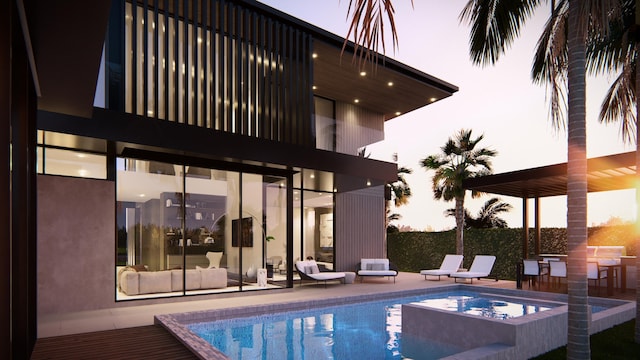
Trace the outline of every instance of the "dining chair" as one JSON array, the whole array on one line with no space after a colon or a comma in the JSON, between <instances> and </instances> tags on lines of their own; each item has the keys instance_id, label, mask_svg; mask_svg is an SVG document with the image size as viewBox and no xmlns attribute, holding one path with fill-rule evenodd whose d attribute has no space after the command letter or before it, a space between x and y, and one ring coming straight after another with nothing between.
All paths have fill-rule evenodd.
<instances>
[{"instance_id":1,"label":"dining chair","mask_svg":"<svg viewBox=\"0 0 640 360\"><path fill-rule=\"evenodd\" d=\"M600 290L600 279L607 279L607 268L600 268L598 262L587 262L587 275L588 281L593 280L596 287L598 295Z\"/></svg>"},{"instance_id":2,"label":"dining chair","mask_svg":"<svg viewBox=\"0 0 640 360\"><path fill-rule=\"evenodd\" d=\"M540 287L541 275L541 270L539 264L537 260L529 259L523 259L523 275L528 278L529 287L531 287L532 280L536 280L538 284L538 288Z\"/></svg>"},{"instance_id":3,"label":"dining chair","mask_svg":"<svg viewBox=\"0 0 640 360\"><path fill-rule=\"evenodd\" d=\"M562 278L566 278L567 274L567 271L566 262L562 261L549 261L549 268L550 266L549 274L551 278L553 278L554 282L556 282L560 284Z\"/></svg>"}]
</instances>

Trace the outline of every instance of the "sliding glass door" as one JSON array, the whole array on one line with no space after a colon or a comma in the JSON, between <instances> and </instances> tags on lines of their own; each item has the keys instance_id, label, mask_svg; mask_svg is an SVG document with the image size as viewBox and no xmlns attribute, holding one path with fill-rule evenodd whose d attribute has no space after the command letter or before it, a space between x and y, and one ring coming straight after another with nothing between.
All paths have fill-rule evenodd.
<instances>
[{"instance_id":1,"label":"sliding glass door","mask_svg":"<svg viewBox=\"0 0 640 360\"><path fill-rule=\"evenodd\" d=\"M286 258L286 194L287 180L283 177L134 159L119 158L117 162L117 298L121 300L144 297L178 296L188 294L266 289L286 286L286 268L283 263Z\"/></svg>"}]
</instances>

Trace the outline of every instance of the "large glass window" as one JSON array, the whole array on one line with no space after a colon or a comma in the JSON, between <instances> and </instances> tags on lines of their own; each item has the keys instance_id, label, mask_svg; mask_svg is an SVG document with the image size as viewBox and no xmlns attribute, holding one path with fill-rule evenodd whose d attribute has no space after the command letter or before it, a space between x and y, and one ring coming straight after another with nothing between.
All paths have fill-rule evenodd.
<instances>
[{"instance_id":1,"label":"large glass window","mask_svg":"<svg viewBox=\"0 0 640 360\"><path fill-rule=\"evenodd\" d=\"M336 151L336 130L335 109L335 105L334 101L316 96L315 95L314 100L315 132L316 134L316 148L331 151Z\"/></svg>"},{"instance_id":2,"label":"large glass window","mask_svg":"<svg viewBox=\"0 0 640 360\"><path fill-rule=\"evenodd\" d=\"M281 261L274 263L273 257L286 258L286 178L228 171L152 161L120 158L117 162L117 260L117 299L121 300L148 297L177 296L191 294L265 289L286 286L286 271L280 272ZM261 279L259 269L264 269L265 276Z\"/></svg>"},{"instance_id":3,"label":"large glass window","mask_svg":"<svg viewBox=\"0 0 640 360\"><path fill-rule=\"evenodd\" d=\"M302 260L312 256L320 265L324 265L327 270L333 270L335 249L334 244L335 229L334 224L334 197L335 191L332 173L303 169L292 178L296 188L293 192L293 215L294 221L293 225L294 233L293 246L294 260Z\"/></svg>"},{"instance_id":4,"label":"large glass window","mask_svg":"<svg viewBox=\"0 0 640 360\"><path fill-rule=\"evenodd\" d=\"M303 234L303 249L304 257L311 256L321 265L324 265L327 270L334 270L334 224L333 220L334 208L333 193L325 192L303 191L303 201L302 222L304 231Z\"/></svg>"},{"instance_id":5,"label":"large glass window","mask_svg":"<svg viewBox=\"0 0 640 360\"><path fill-rule=\"evenodd\" d=\"M57 175L86 178L103 179L107 179L107 168L106 141L102 140L58 133L39 130L37 134L37 173L42 174Z\"/></svg>"}]
</instances>

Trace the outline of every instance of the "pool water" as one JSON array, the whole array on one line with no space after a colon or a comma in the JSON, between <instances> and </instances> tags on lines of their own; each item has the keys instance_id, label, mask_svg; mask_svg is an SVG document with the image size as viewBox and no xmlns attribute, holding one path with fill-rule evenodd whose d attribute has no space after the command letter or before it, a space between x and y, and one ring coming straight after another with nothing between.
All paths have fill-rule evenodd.
<instances>
[{"instance_id":1,"label":"pool water","mask_svg":"<svg viewBox=\"0 0 640 360\"><path fill-rule=\"evenodd\" d=\"M447 297L432 299L427 299L412 303L419 305L437 309L444 310L496 319L508 319L548 310L552 308L548 303L542 304L530 302L524 303L520 301L514 301L495 297L458 295L452 295Z\"/></svg>"},{"instance_id":2,"label":"pool water","mask_svg":"<svg viewBox=\"0 0 640 360\"><path fill-rule=\"evenodd\" d=\"M507 301L502 298L489 298L472 291L457 290L444 293L439 293L307 310L217 321L189 324L188 328L232 359L305 359L309 360L324 359L435 359L452 355L462 350L457 346L401 336L401 304L412 303L499 319L506 319L550 309L553 304L534 302Z\"/></svg>"}]
</instances>

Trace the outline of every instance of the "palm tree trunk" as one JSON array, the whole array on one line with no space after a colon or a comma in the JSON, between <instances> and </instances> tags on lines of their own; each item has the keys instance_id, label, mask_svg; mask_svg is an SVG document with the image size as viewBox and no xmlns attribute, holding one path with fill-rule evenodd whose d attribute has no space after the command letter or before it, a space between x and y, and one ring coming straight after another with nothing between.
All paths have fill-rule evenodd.
<instances>
[{"instance_id":1,"label":"palm tree trunk","mask_svg":"<svg viewBox=\"0 0 640 360\"><path fill-rule=\"evenodd\" d=\"M464 197L455 197L455 206L456 228L456 254L460 255L464 255L464 243L463 239L464 233Z\"/></svg>"},{"instance_id":2,"label":"palm tree trunk","mask_svg":"<svg viewBox=\"0 0 640 360\"><path fill-rule=\"evenodd\" d=\"M589 323L588 308L588 283L586 270L587 224L587 191L586 124L586 54L585 37L586 21L580 19L582 0L569 0L568 36L568 119L567 216L567 234L568 256L567 272L568 294L568 330L567 359L590 359Z\"/></svg>"},{"instance_id":3,"label":"palm tree trunk","mask_svg":"<svg viewBox=\"0 0 640 360\"><path fill-rule=\"evenodd\" d=\"M636 243L636 249L640 249L640 216L639 212L640 206L640 99L640 62L637 55L640 54L640 1L636 0L635 17L635 28L634 30L636 54L636 60L635 64L636 68L635 89L636 103L636 191L636 227L635 231ZM640 344L640 256L636 256L636 312L635 335L635 342Z\"/></svg>"}]
</instances>

